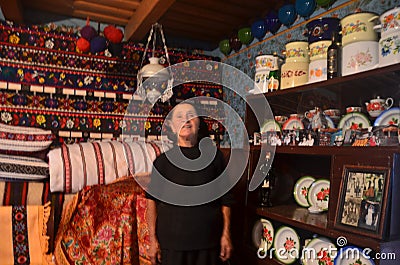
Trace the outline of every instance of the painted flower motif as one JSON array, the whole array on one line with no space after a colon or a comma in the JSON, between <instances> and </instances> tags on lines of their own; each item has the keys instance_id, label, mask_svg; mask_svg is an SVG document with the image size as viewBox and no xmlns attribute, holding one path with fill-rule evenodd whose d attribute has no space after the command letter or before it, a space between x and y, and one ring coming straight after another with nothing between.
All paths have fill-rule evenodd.
<instances>
[{"instance_id":1,"label":"painted flower motif","mask_svg":"<svg viewBox=\"0 0 400 265\"><path fill-rule=\"evenodd\" d=\"M89 85L93 82L94 78L91 76L86 76L84 79L84 83L85 85Z\"/></svg>"},{"instance_id":2,"label":"painted flower motif","mask_svg":"<svg viewBox=\"0 0 400 265\"><path fill-rule=\"evenodd\" d=\"M11 36L10 34L9 41L10 43L14 44L18 44L20 41L20 39L17 35L13 34Z\"/></svg>"},{"instance_id":3,"label":"painted flower motif","mask_svg":"<svg viewBox=\"0 0 400 265\"><path fill-rule=\"evenodd\" d=\"M8 112L2 112L1 115L1 120L5 122L6 123L10 122L12 119L12 117L10 113Z\"/></svg>"},{"instance_id":4,"label":"painted flower motif","mask_svg":"<svg viewBox=\"0 0 400 265\"><path fill-rule=\"evenodd\" d=\"M330 256L328 252L328 251L323 248L321 248L321 249L317 254L318 261L318 265L334 265L333 260Z\"/></svg>"},{"instance_id":5,"label":"painted flower motif","mask_svg":"<svg viewBox=\"0 0 400 265\"><path fill-rule=\"evenodd\" d=\"M100 119L97 118L93 120L93 126L97 128L101 125L101 123Z\"/></svg>"},{"instance_id":6,"label":"painted flower motif","mask_svg":"<svg viewBox=\"0 0 400 265\"><path fill-rule=\"evenodd\" d=\"M301 194L305 197L307 197L308 192L308 188L305 186L301 188Z\"/></svg>"},{"instance_id":7,"label":"painted flower motif","mask_svg":"<svg viewBox=\"0 0 400 265\"><path fill-rule=\"evenodd\" d=\"M271 244L273 239L271 233L270 229L269 231L267 227L263 227L263 231L262 240L268 242L266 243Z\"/></svg>"},{"instance_id":8,"label":"painted flower motif","mask_svg":"<svg viewBox=\"0 0 400 265\"><path fill-rule=\"evenodd\" d=\"M54 43L52 39L48 39L45 43L45 47L49 49L52 49L54 47Z\"/></svg>"},{"instance_id":9,"label":"painted flower motif","mask_svg":"<svg viewBox=\"0 0 400 265\"><path fill-rule=\"evenodd\" d=\"M284 249L285 247L286 252L288 252L294 248L296 243L293 239L289 237L290 238L286 238L286 240L284 244Z\"/></svg>"},{"instance_id":10,"label":"painted flower motif","mask_svg":"<svg viewBox=\"0 0 400 265\"><path fill-rule=\"evenodd\" d=\"M46 119L44 115L37 115L36 118L36 122L40 125L44 124L46 121Z\"/></svg>"},{"instance_id":11,"label":"painted flower motif","mask_svg":"<svg viewBox=\"0 0 400 265\"><path fill-rule=\"evenodd\" d=\"M358 52L356 55L352 56L351 57L349 62L348 62L346 67L349 68L356 68L362 66L364 66L372 62L372 56L368 48L367 51L363 52Z\"/></svg>"},{"instance_id":12,"label":"painted flower motif","mask_svg":"<svg viewBox=\"0 0 400 265\"><path fill-rule=\"evenodd\" d=\"M74 121L72 119L68 119L66 123L66 127L69 129L73 128L74 126Z\"/></svg>"},{"instance_id":13,"label":"painted flower motif","mask_svg":"<svg viewBox=\"0 0 400 265\"><path fill-rule=\"evenodd\" d=\"M327 188L321 188L320 192L317 193L317 200L322 201L327 201L329 197L329 190L331 189Z\"/></svg>"},{"instance_id":14,"label":"painted flower motif","mask_svg":"<svg viewBox=\"0 0 400 265\"><path fill-rule=\"evenodd\" d=\"M145 129L148 130L151 128L151 123L148 121L146 121L145 124Z\"/></svg>"}]
</instances>

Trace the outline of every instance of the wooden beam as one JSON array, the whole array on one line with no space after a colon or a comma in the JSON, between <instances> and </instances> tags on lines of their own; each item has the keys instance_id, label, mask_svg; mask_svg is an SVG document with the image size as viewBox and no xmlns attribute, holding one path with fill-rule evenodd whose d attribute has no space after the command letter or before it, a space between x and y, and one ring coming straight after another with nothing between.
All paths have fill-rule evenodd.
<instances>
[{"instance_id":1,"label":"wooden beam","mask_svg":"<svg viewBox=\"0 0 400 265\"><path fill-rule=\"evenodd\" d=\"M7 20L22 24L24 23L23 13L21 1L19 0L0 0L0 3L1 9L6 20Z\"/></svg>"},{"instance_id":2,"label":"wooden beam","mask_svg":"<svg viewBox=\"0 0 400 265\"><path fill-rule=\"evenodd\" d=\"M152 24L158 21L161 17L169 8L176 0L143 0L132 17L131 18L125 28L125 40L133 39L138 41L142 40L150 29Z\"/></svg>"},{"instance_id":3,"label":"wooden beam","mask_svg":"<svg viewBox=\"0 0 400 265\"><path fill-rule=\"evenodd\" d=\"M133 14L134 13L134 9L125 9L98 4L85 1L75 1L74 3L74 7L75 11L90 12L96 13L100 15L104 15L112 17L120 18L129 20Z\"/></svg>"},{"instance_id":4,"label":"wooden beam","mask_svg":"<svg viewBox=\"0 0 400 265\"><path fill-rule=\"evenodd\" d=\"M111 0L113 1L107 0L85 0L85 2L89 2L99 4L99 5L113 7L122 9L127 10L134 10L138 8L140 4L140 0Z\"/></svg>"},{"instance_id":5,"label":"wooden beam","mask_svg":"<svg viewBox=\"0 0 400 265\"><path fill-rule=\"evenodd\" d=\"M103 15L99 15L98 13L93 12L89 12L85 11L75 10L74 12L73 10L72 16L77 17L84 19L86 19L89 15L90 20L94 22L98 22L105 23L113 24L121 26L125 26L128 21L128 19L112 16Z\"/></svg>"}]
</instances>

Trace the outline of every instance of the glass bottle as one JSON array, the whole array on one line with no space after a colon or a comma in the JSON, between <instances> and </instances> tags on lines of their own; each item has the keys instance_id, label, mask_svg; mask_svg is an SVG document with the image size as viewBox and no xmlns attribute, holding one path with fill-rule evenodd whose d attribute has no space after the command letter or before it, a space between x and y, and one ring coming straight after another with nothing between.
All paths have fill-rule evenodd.
<instances>
[{"instance_id":1,"label":"glass bottle","mask_svg":"<svg viewBox=\"0 0 400 265\"><path fill-rule=\"evenodd\" d=\"M342 55L341 50L342 48L340 36L338 32L333 30L332 35L332 42L330 46L328 47L327 52L327 78L329 79L341 76L341 57Z\"/></svg>"}]
</instances>

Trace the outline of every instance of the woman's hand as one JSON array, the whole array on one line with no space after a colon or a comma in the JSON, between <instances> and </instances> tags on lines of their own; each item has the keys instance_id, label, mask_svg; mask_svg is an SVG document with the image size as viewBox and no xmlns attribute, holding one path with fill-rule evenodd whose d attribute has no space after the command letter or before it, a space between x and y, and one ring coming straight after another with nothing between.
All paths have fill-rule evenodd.
<instances>
[{"instance_id":1,"label":"woman's hand","mask_svg":"<svg viewBox=\"0 0 400 265\"><path fill-rule=\"evenodd\" d=\"M233 249L232 243L231 240L230 235L224 234L223 234L221 238L220 245L221 243L220 257L223 262L227 261L231 256Z\"/></svg>"},{"instance_id":2,"label":"woman's hand","mask_svg":"<svg viewBox=\"0 0 400 265\"><path fill-rule=\"evenodd\" d=\"M159 243L157 239L155 238L151 238L150 241L150 246L148 254L152 265L155 265L161 263L161 252Z\"/></svg>"}]
</instances>

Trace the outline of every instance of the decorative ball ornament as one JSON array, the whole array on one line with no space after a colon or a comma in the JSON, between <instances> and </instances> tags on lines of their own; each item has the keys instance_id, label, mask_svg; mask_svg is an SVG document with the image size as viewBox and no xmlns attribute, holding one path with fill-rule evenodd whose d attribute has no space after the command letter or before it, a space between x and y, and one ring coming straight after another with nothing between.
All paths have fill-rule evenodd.
<instances>
[{"instance_id":1,"label":"decorative ball ornament","mask_svg":"<svg viewBox=\"0 0 400 265\"><path fill-rule=\"evenodd\" d=\"M334 0L316 0L317 5L321 7L327 7L334 3L336 1Z\"/></svg>"},{"instance_id":2,"label":"decorative ball ornament","mask_svg":"<svg viewBox=\"0 0 400 265\"><path fill-rule=\"evenodd\" d=\"M277 33L282 24L280 20L279 19L278 14L274 11L270 11L265 18L264 23L265 21L266 30L272 34L273 34Z\"/></svg>"},{"instance_id":3,"label":"decorative ball ornament","mask_svg":"<svg viewBox=\"0 0 400 265\"><path fill-rule=\"evenodd\" d=\"M123 39L124 36L122 30L112 25L108 25L110 26L105 27L103 33L104 31L104 36L112 43L121 43Z\"/></svg>"},{"instance_id":4,"label":"decorative ball ornament","mask_svg":"<svg viewBox=\"0 0 400 265\"><path fill-rule=\"evenodd\" d=\"M242 45L242 44L238 37L237 33L233 33L230 37L229 42L231 48L236 52L237 52L241 49Z\"/></svg>"},{"instance_id":5,"label":"decorative ball ornament","mask_svg":"<svg viewBox=\"0 0 400 265\"><path fill-rule=\"evenodd\" d=\"M297 14L298 14L303 17L309 17L314 11L316 7L316 0L296 0L295 7Z\"/></svg>"},{"instance_id":6,"label":"decorative ball ornament","mask_svg":"<svg viewBox=\"0 0 400 265\"><path fill-rule=\"evenodd\" d=\"M238 33L238 37L241 43L245 44L246 45L250 44L253 40L254 38L251 32L251 28L249 27L245 27L240 29L239 29Z\"/></svg>"},{"instance_id":7,"label":"decorative ball ornament","mask_svg":"<svg viewBox=\"0 0 400 265\"><path fill-rule=\"evenodd\" d=\"M92 54L98 53L104 51L107 47L107 40L102 36L95 36L90 42L90 50Z\"/></svg>"},{"instance_id":8,"label":"decorative ball ornament","mask_svg":"<svg viewBox=\"0 0 400 265\"><path fill-rule=\"evenodd\" d=\"M90 49L90 42L86 39L82 37L81 37L77 40L76 47L77 52L84 53L89 51Z\"/></svg>"},{"instance_id":9,"label":"decorative ball ornament","mask_svg":"<svg viewBox=\"0 0 400 265\"><path fill-rule=\"evenodd\" d=\"M281 22L283 24L288 27L293 24L296 19L297 15L295 8L296 7L292 4L286 4L279 9L278 14L279 19Z\"/></svg>"},{"instance_id":10,"label":"decorative ball ornament","mask_svg":"<svg viewBox=\"0 0 400 265\"><path fill-rule=\"evenodd\" d=\"M231 52L231 47L229 41L229 39L225 39L219 42L219 48L222 53L226 56Z\"/></svg>"},{"instance_id":11,"label":"decorative ball ornament","mask_svg":"<svg viewBox=\"0 0 400 265\"><path fill-rule=\"evenodd\" d=\"M262 40L266 33L267 32L266 27L264 21L265 20L260 19L252 23L251 28L251 32L253 36L259 40Z\"/></svg>"},{"instance_id":12,"label":"decorative ball ornament","mask_svg":"<svg viewBox=\"0 0 400 265\"><path fill-rule=\"evenodd\" d=\"M86 25L80 30L81 37L82 37L89 41L93 38L98 35L97 31L91 26L90 27L90 23L89 16L86 21Z\"/></svg>"}]
</instances>

